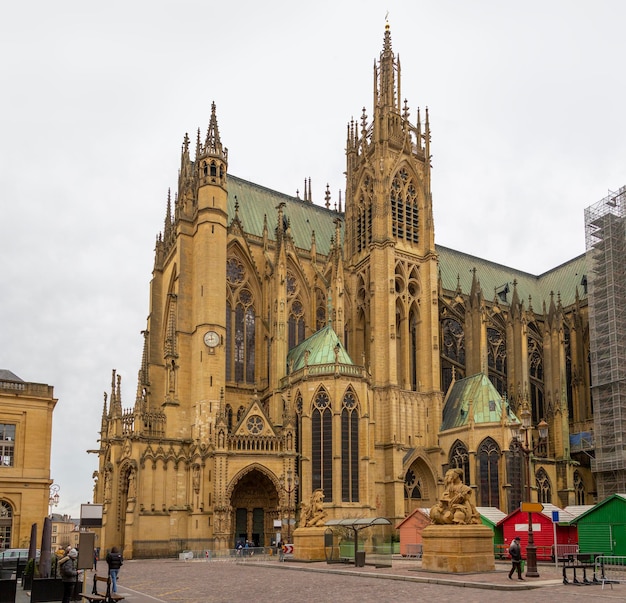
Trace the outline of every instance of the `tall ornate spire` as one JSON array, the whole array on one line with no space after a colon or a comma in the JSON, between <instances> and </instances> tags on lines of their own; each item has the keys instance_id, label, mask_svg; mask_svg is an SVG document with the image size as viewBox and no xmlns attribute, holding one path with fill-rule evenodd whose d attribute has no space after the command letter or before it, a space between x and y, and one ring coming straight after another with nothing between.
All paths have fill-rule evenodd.
<instances>
[{"instance_id":1,"label":"tall ornate spire","mask_svg":"<svg viewBox=\"0 0 626 603\"><path fill-rule=\"evenodd\" d=\"M227 161L227 150L222 147L216 115L216 106L214 101L211 106L211 115L206 137L202 153L203 156L213 156Z\"/></svg>"},{"instance_id":2,"label":"tall ornate spire","mask_svg":"<svg viewBox=\"0 0 626 603\"><path fill-rule=\"evenodd\" d=\"M375 104L388 109L394 109L400 112L400 66L399 57L397 61L392 49L390 27L388 20L385 26L383 49L380 55L378 81L378 94L375 98Z\"/></svg>"}]
</instances>

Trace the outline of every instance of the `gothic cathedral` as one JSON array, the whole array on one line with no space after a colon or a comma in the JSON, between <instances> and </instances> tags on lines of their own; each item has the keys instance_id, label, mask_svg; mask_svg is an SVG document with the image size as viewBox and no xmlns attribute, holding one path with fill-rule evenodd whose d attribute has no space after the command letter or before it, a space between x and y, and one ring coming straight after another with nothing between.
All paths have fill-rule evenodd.
<instances>
[{"instance_id":1,"label":"gothic cathedral","mask_svg":"<svg viewBox=\"0 0 626 603\"><path fill-rule=\"evenodd\" d=\"M592 502L595 487L583 446L592 424L588 362L589 343L584 255L538 277L435 244L431 187L431 134L428 110L411 119L407 102L401 100L401 72L386 25L381 55L374 67L373 112L347 124L345 210L326 193L325 205L313 205L310 180L295 198L228 174L228 150L222 145L215 104L212 108L206 137L198 133L193 160L188 135L183 141L177 195L168 197L164 229L157 239L148 318L134 407L122 408L120 377L114 371L110 394L105 394L93 501L103 504L102 548L122 545L126 558L172 554L184 549L227 549L243 538L265 547L276 535L275 521L292 525L302 502L321 490L327 518L386 517L396 523L417 507L431 508L438 499L444 473L450 467L461 467L479 505L513 511L529 492L532 499L564 506ZM549 435L541 440L529 429L536 446L527 470L514 433L525 414L534 426L546 421Z\"/></svg>"}]
</instances>

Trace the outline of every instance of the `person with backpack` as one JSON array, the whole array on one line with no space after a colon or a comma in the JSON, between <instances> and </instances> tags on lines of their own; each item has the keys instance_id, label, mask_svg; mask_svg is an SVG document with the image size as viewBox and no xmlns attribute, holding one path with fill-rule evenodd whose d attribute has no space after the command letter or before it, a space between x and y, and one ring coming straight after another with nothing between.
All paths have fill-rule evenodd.
<instances>
[{"instance_id":1,"label":"person with backpack","mask_svg":"<svg viewBox=\"0 0 626 603\"><path fill-rule=\"evenodd\" d=\"M111 582L112 592L117 593L117 581L119 570L123 564L123 559L118 547L114 546L108 554L107 553L106 559L109 569L109 575L111 578Z\"/></svg>"},{"instance_id":2,"label":"person with backpack","mask_svg":"<svg viewBox=\"0 0 626 603\"><path fill-rule=\"evenodd\" d=\"M509 579L513 579L512 578L513 573L517 572L518 576L518 580L525 580L522 578L521 563L522 559L521 552L520 537L515 537L509 548L509 553L511 557L512 562L512 566L508 576Z\"/></svg>"}]
</instances>

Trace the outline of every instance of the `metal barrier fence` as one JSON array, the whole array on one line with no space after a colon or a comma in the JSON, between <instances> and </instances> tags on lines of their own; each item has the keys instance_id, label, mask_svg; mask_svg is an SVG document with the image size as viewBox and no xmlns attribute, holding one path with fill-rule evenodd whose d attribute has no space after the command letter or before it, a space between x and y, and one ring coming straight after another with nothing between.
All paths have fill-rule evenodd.
<instances>
[{"instance_id":1,"label":"metal barrier fence","mask_svg":"<svg viewBox=\"0 0 626 603\"><path fill-rule=\"evenodd\" d=\"M186 550L178 554L179 560L190 561L228 561L232 562L251 561L264 561L272 558L278 555L275 547L248 547L250 548L214 550Z\"/></svg>"},{"instance_id":2,"label":"metal barrier fence","mask_svg":"<svg viewBox=\"0 0 626 603\"><path fill-rule=\"evenodd\" d=\"M602 584L602 589L606 583L611 585L614 583L626 582L626 556L600 556L596 558L595 565L595 574L597 578Z\"/></svg>"}]
</instances>

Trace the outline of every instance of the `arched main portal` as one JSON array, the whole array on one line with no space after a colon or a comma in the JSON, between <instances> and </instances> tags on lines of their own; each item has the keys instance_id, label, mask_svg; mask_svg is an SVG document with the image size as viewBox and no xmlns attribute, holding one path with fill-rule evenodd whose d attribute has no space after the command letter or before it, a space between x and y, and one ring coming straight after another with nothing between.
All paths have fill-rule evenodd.
<instances>
[{"instance_id":1,"label":"arched main portal","mask_svg":"<svg viewBox=\"0 0 626 603\"><path fill-rule=\"evenodd\" d=\"M231 507L233 511L233 522L232 544L235 549L238 542L249 541L254 546L269 546L275 535L275 530L273 526L274 519L278 519L279 494L274 484L268 476L259 470L255 469L242 476L234 487L231 499Z\"/></svg>"}]
</instances>

